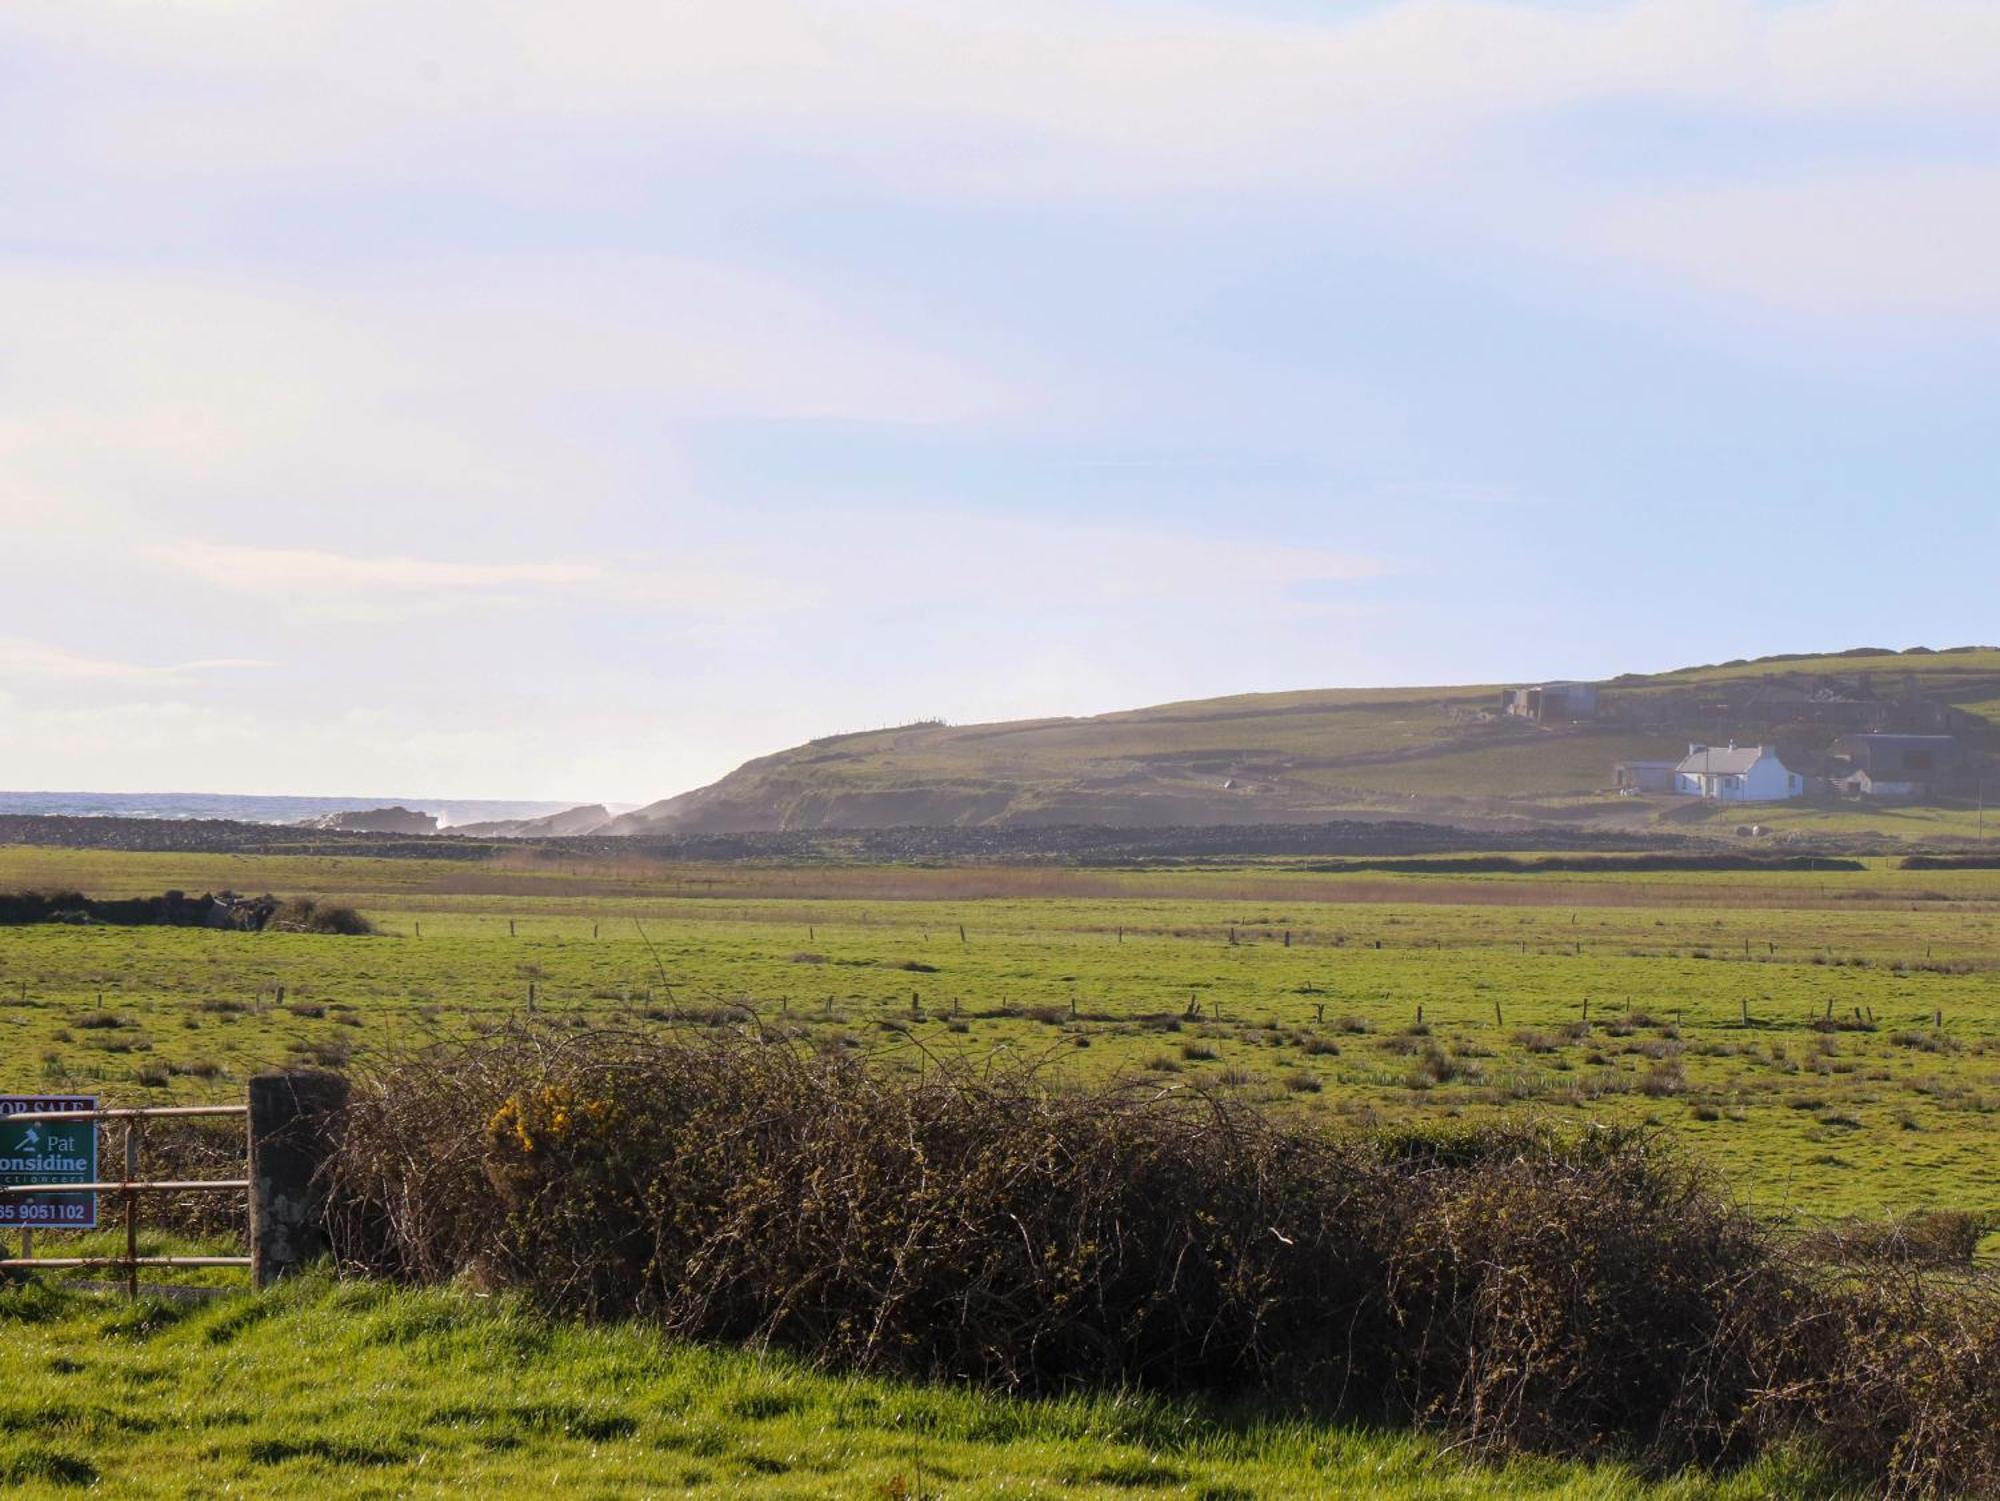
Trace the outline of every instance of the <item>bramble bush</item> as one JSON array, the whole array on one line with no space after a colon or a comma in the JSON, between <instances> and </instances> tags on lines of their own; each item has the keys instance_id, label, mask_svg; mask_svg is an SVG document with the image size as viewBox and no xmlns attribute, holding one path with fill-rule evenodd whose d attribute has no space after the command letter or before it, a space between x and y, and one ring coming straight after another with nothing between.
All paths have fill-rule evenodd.
<instances>
[{"instance_id":1,"label":"bramble bush","mask_svg":"<svg viewBox=\"0 0 2000 1501\"><path fill-rule=\"evenodd\" d=\"M1625 1128L1566 1133L1528 1124L1340 1135L1266 1116L1160 1078L1089 1090L1048 1089L1036 1077L938 1065L917 1078L754 1039L520 1032L391 1064L358 1081L330 1181L337 1252L349 1269L424 1283L465 1278L522 1291L555 1313L649 1320L676 1337L782 1347L830 1368L953 1379L1036 1393L1091 1386L1249 1395L1309 1411L1426 1424L1481 1451L1619 1455L1658 1469L1739 1462L1774 1444L1806 1440L1890 1495L1984 1494L2000 1482L2000 1325L1990 1285L1962 1268L1945 1279L1901 1265L1892 1280L1827 1264L1733 1204L1658 1134Z\"/></svg>"}]
</instances>

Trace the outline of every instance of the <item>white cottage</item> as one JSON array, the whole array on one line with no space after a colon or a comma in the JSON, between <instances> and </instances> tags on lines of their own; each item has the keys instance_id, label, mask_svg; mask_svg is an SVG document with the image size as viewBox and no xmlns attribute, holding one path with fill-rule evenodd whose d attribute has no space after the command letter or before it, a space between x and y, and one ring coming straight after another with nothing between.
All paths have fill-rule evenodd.
<instances>
[{"instance_id":1,"label":"white cottage","mask_svg":"<svg viewBox=\"0 0 2000 1501\"><path fill-rule=\"evenodd\" d=\"M1731 744L1725 747L1690 745L1688 756L1675 767L1674 792L1720 802L1748 802L1786 800L1804 795L1804 777L1784 767L1774 748L1764 745L1741 747Z\"/></svg>"}]
</instances>

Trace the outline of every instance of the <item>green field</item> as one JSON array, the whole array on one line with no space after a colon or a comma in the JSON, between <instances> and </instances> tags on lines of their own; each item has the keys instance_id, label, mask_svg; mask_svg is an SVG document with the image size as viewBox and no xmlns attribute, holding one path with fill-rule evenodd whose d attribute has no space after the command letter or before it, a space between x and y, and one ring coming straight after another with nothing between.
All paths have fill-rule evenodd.
<instances>
[{"instance_id":1,"label":"green field","mask_svg":"<svg viewBox=\"0 0 2000 1501\"><path fill-rule=\"evenodd\" d=\"M555 1028L724 1029L917 1071L948 1055L1031 1064L1052 1082L1137 1077L1162 1090L1211 1091L1335 1124L1499 1116L1654 1122L1684 1139L1761 1210L1805 1220L1949 1207L2000 1213L2000 872L1574 874L1319 872L1283 865L1167 871L665 866L519 858L487 863L100 853L0 850L0 889L69 887L104 896L226 888L353 901L380 924L372 938L58 925L0 928L0 1089L93 1091L119 1103L237 1099L249 1073L287 1062L353 1068L528 1018ZM1110 1396L1050 1404L822 1377L755 1355L664 1347L643 1331L551 1327L498 1298L314 1285L190 1313L147 1304L126 1312L70 1291L0 1292L0 1326L25 1381L0 1394L0 1484L28 1496L89 1485L130 1496L506 1494L958 1497L1084 1495L1679 1498L1832 1494L1780 1459L1727 1479L1646 1484L1615 1466L1468 1468L1428 1440ZM227 1286L241 1274L215 1271L175 1278ZM192 1246L148 1231L146 1250Z\"/></svg>"},{"instance_id":2,"label":"green field","mask_svg":"<svg viewBox=\"0 0 2000 1501\"><path fill-rule=\"evenodd\" d=\"M943 1054L1031 1063L1053 1080L1141 1076L1168 1090L1211 1090L1337 1123L1499 1115L1652 1122L1680 1133L1761 1210L1800 1216L1882 1215L1938 1206L2000 1213L2000 872L1925 872L1445 875L1254 868L1159 872L600 866L535 861L498 865L18 851L0 853L0 887L69 885L103 896L176 887L318 894L358 903L384 930L370 938L69 926L0 929L0 1049L10 1089L72 1088L161 1103L230 1096L251 1071L289 1062L344 1067L527 1017L574 1027L722 1027L862 1054L889 1068L918 1070Z\"/></svg>"}]
</instances>

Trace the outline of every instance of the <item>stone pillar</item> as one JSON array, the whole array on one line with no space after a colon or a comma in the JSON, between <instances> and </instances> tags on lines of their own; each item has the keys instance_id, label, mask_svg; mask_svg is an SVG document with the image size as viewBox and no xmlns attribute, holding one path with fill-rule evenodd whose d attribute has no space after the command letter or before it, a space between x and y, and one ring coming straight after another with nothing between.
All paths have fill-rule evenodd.
<instances>
[{"instance_id":1,"label":"stone pillar","mask_svg":"<svg viewBox=\"0 0 2000 1501\"><path fill-rule=\"evenodd\" d=\"M348 1082L337 1074L303 1071L255 1076L249 1083L248 1114L251 1258L254 1283L261 1289L301 1267L328 1249L323 1220L323 1185L316 1180L331 1150L334 1119L348 1098Z\"/></svg>"}]
</instances>

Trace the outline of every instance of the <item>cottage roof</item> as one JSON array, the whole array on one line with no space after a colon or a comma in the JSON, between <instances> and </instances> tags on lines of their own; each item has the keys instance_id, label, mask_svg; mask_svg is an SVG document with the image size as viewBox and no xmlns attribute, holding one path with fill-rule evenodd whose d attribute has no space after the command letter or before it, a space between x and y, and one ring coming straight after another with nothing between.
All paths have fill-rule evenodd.
<instances>
[{"instance_id":1,"label":"cottage roof","mask_svg":"<svg viewBox=\"0 0 2000 1501\"><path fill-rule=\"evenodd\" d=\"M1757 745L1708 747L1700 750L1694 750L1677 765L1677 771L1684 774L1711 773L1725 775L1747 774L1769 751L1769 747Z\"/></svg>"}]
</instances>

